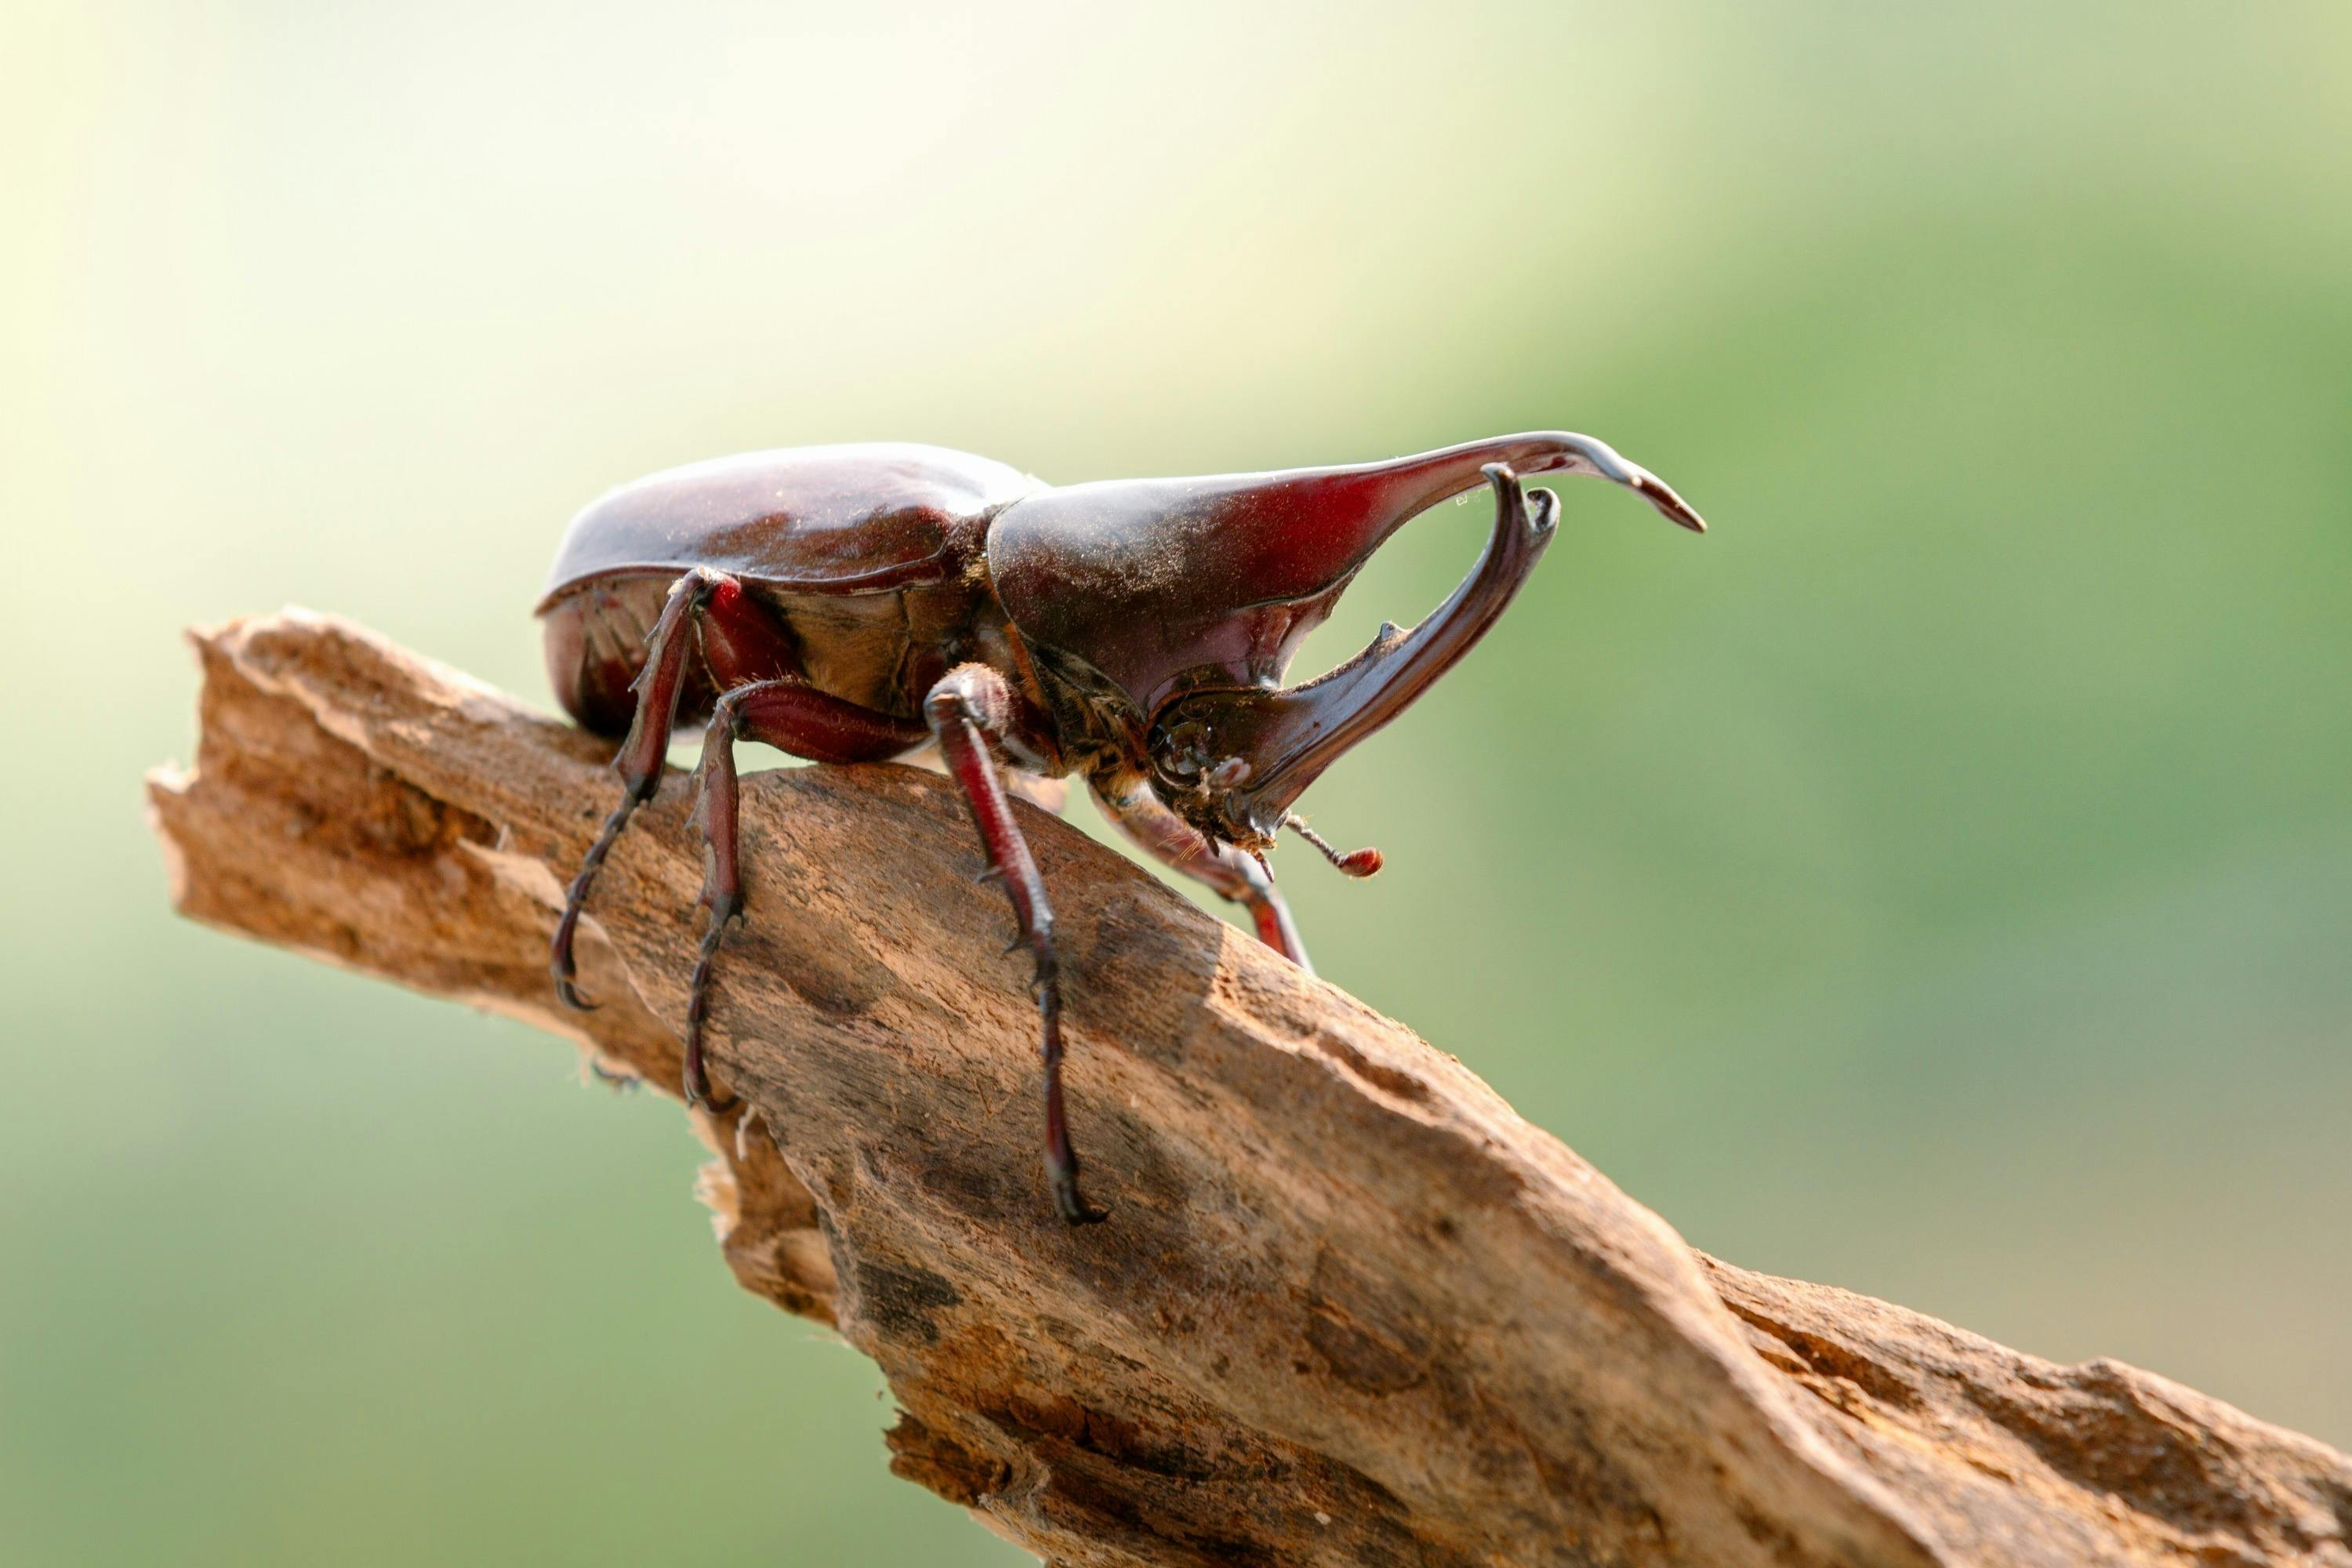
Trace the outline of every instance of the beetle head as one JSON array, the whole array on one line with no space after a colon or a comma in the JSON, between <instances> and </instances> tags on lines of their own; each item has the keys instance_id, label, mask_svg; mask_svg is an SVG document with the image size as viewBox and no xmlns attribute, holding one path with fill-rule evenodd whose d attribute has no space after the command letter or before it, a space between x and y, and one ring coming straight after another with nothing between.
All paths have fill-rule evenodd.
<instances>
[{"instance_id":1,"label":"beetle head","mask_svg":"<svg viewBox=\"0 0 2352 1568\"><path fill-rule=\"evenodd\" d=\"M1502 613L1556 532L1559 499L1551 489L1526 491L1509 467L1493 463L1484 472L1497 494L1495 530L1477 564L1442 607L1410 633L1386 623L1362 652L1315 680L1295 687L1221 688L1194 690L1166 703L1152 724L1149 744L1160 790L1202 830L1250 848L1263 847L1292 817L1296 801L1336 758L1397 716L1470 647Z\"/></svg>"},{"instance_id":2,"label":"beetle head","mask_svg":"<svg viewBox=\"0 0 2352 1568\"><path fill-rule=\"evenodd\" d=\"M1301 795L1338 756L1394 718L1472 647L1507 606L1556 531L1558 496L1521 488L1519 474L1567 470L1607 479L1638 491L1666 517L1696 531L1704 525L1665 484L1590 437L1550 432L1473 444L1379 465L1195 479L1099 483L1037 492L1009 506L992 524L987 555L992 581L1013 623L1046 662L1140 733L1156 793L1204 834L1253 850L1266 847ZM1412 516L1485 481L1496 495L1495 529L1481 559L1441 608L1410 632L1388 625L1361 653L1318 679L1286 689L1280 683L1301 640L1323 620L1368 557Z\"/></svg>"}]
</instances>

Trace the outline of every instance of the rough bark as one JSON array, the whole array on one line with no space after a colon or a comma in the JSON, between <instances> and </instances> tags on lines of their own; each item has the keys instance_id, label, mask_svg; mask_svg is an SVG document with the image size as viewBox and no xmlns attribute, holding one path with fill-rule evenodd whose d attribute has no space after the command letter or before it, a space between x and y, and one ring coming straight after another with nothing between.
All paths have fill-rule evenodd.
<instances>
[{"instance_id":1,"label":"rough bark","mask_svg":"<svg viewBox=\"0 0 2352 1568\"><path fill-rule=\"evenodd\" d=\"M2352 1460L2149 1373L2109 1361L2058 1366L1877 1300L1744 1271L1704 1257L1444 1054L1208 916L1059 821L1019 806L1055 903L1067 973L1074 1124L1109 1224L1073 1230L1054 1220L1041 1182L1026 955L1002 952L1009 919L948 783L914 768L784 770L748 780L743 809L751 916L730 942L713 1016L716 1075L757 1113L698 1114L727 1260L744 1288L836 1329L882 1366L902 1407L891 1466L1052 1562L1074 1563L2352 1563ZM604 745L350 625L292 611L196 635L204 676L197 765L150 785L177 906L196 920L541 1025L666 1091L677 1082L677 1019L698 930L699 851L677 780L623 839L596 893L582 973L601 1011L565 1014L550 994L544 949L562 881L614 796Z\"/></svg>"}]
</instances>

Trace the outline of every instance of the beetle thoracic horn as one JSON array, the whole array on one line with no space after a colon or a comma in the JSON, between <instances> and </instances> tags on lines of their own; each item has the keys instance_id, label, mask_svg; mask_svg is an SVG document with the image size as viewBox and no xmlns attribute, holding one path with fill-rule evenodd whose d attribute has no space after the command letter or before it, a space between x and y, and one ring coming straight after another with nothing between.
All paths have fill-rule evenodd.
<instances>
[{"instance_id":1,"label":"beetle thoracic horn","mask_svg":"<svg viewBox=\"0 0 2352 1568\"><path fill-rule=\"evenodd\" d=\"M1705 525L1668 486L1598 440L1569 432L1538 432L1472 443L1381 463L1186 479L1105 481L1050 489L1014 501L991 525L987 565L1003 605L1031 646L1082 665L1123 691L1141 713L1155 717L1180 690L1209 685L1255 687L1278 679L1297 646L1370 555L1416 514L1478 485L1485 470L1498 464L1521 476L1566 471L1608 479L1636 491L1670 520L1696 531ZM1255 630L1242 636L1243 612L1272 605Z\"/></svg>"}]
</instances>

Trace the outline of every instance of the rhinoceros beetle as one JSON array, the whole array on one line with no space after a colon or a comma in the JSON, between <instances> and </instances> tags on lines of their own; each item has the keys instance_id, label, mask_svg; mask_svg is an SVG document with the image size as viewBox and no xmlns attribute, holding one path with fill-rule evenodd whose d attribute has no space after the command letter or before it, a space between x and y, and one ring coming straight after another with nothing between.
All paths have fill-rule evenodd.
<instances>
[{"instance_id":1,"label":"rhinoceros beetle","mask_svg":"<svg viewBox=\"0 0 2352 1568\"><path fill-rule=\"evenodd\" d=\"M1381 463L1230 476L1048 486L1011 467L957 451L905 443L839 446L747 454L656 473L597 500L569 526L540 605L550 678L565 710L593 733L623 737L614 762L623 794L580 864L552 939L551 971L559 997L575 1008L573 936L597 870L635 810L656 793L674 725L705 721L698 784L709 912L685 1016L684 1094L697 1103L710 1095L702 1047L714 957L742 905L734 742L746 737L818 763L891 759L934 743L964 796L1032 959L1041 1027L1045 1175L1059 1215L1073 1224L1106 1217L1081 1196L1061 1086L1060 984L1048 897L1010 806L1002 768L1086 779L1107 815L1151 856L1248 909L1260 938L1305 968L1307 955L1264 858L1279 829L1296 830L1350 876L1379 869L1376 849L1340 854L1306 826L1293 805L1336 757L1386 723L1466 652L1502 613L1555 533L1557 493L1522 489L1521 475L1564 471L1613 480L1693 531L1705 525L1667 485L1595 439L1558 432L1509 436ZM1314 681L1282 686L1291 658L1379 546L1414 515L1486 482L1496 500L1493 533L1478 563L1438 611L1409 632L1387 625L1361 653Z\"/></svg>"}]
</instances>

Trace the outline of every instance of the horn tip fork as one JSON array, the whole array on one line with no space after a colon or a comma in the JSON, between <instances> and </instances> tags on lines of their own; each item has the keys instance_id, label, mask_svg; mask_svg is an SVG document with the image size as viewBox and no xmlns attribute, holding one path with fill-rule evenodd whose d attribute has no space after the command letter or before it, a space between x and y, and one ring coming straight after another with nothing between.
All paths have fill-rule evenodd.
<instances>
[{"instance_id":1,"label":"horn tip fork","mask_svg":"<svg viewBox=\"0 0 2352 1568\"><path fill-rule=\"evenodd\" d=\"M1644 469L1633 467L1629 485L1666 519L1695 533L1706 533L1707 530L1705 521L1663 480Z\"/></svg>"},{"instance_id":2,"label":"horn tip fork","mask_svg":"<svg viewBox=\"0 0 2352 1568\"><path fill-rule=\"evenodd\" d=\"M1691 503L1675 493L1675 487L1645 468L1627 464L1633 470L1629 479L1634 492L1659 510L1657 514L1694 533L1706 533L1708 521L1691 509Z\"/></svg>"},{"instance_id":3,"label":"horn tip fork","mask_svg":"<svg viewBox=\"0 0 2352 1568\"><path fill-rule=\"evenodd\" d=\"M1596 438L1569 433L1557 433L1530 438L1552 449L1538 459L1533 472L1553 471L1561 468L1610 480L1637 493L1667 520L1696 534L1708 531L1704 520L1664 480ZM1492 481L1495 468L1505 465L1488 465L1486 471Z\"/></svg>"}]
</instances>

